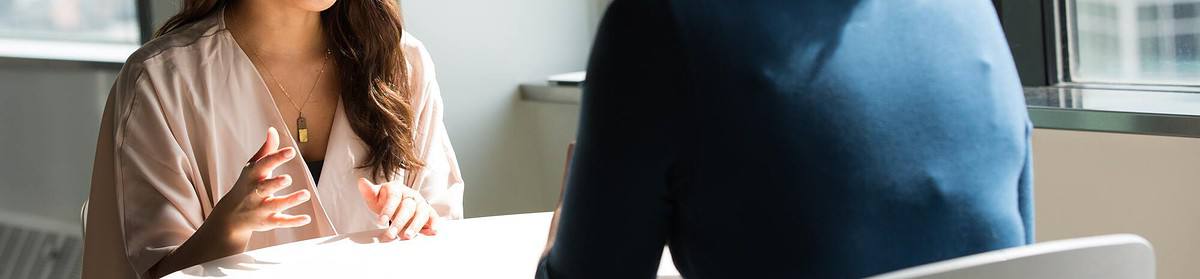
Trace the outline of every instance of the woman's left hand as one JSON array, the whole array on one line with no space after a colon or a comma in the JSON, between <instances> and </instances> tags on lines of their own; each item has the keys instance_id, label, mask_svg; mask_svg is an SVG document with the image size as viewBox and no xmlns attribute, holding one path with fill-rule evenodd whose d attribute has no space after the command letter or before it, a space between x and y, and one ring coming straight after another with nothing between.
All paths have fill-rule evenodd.
<instances>
[{"instance_id":1,"label":"woman's left hand","mask_svg":"<svg viewBox=\"0 0 1200 279\"><path fill-rule=\"evenodd\" d=\"M419 234L430 236L436 235L436 224L439 216L429 203L422 197L420 193L398 182L389 182L377 185L364 178L359 178L358 187L369 208L380 216L380 223L390 222L390 226L384 231L383 238L389 240L401 239L406 240L413 239Z\"/></svg>"}]
</instances>

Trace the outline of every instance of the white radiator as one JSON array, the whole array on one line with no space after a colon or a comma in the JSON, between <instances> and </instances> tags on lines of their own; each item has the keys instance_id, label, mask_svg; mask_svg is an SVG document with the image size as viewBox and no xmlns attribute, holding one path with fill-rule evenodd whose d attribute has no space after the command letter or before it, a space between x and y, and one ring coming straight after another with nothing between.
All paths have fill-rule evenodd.
<instances>
[{"instance_id":1,"label":"white radiator","mask_svg":"<svg viewBox=\"0 0 1200 279\"><path fill-rule=\"evenodd\" d=\"M80 278L82 262L82 241L79 226L57 222L44 218L0 211L0 279L39 279Z\"/></svg>"}]
</instances>

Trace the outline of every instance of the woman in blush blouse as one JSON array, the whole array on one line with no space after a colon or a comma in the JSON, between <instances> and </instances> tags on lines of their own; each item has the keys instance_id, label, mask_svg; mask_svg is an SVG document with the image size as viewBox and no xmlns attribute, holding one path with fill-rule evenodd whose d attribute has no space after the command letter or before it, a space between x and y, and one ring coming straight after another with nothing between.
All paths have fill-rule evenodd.
<instances>
[{"instance_id":1,"label":"woman in blush blouse","mask_svg":"<svg viewBox=\"0 0 1200 279\"><path fill-rule=\"evenodd\" d=\"M184 0L182 9L157 32L156 37L129 58L111 91L102 120L95 162L85 243L84 278L159 277L190 266L253 249L334 234L383 228L383 239L405 239L436 234L438 220L462 218L463 180L442 119L442 102L432 62L421 42L404 31L399 9L394 1L326 0Z\"/></svg>"}]
</instances>

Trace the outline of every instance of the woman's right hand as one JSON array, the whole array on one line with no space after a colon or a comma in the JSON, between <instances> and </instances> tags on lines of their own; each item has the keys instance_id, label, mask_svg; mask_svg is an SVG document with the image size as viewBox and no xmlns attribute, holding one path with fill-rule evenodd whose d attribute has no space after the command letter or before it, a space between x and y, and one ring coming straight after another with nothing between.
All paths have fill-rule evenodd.
<instances>
[{"instance_id":1,"label":"woman's right hand","mask_svg":"<svg viewBox=\"0 0 1200 279\"><path fill-rule=\"evenodd\" d=\"M295 216L281 213L285 210L308 201L310 197L308 189L277 197L272 194L289 186L293 180L288 175L272 176L272 172L279 166L295 157L295 149L289 148L278 149L279 142L277 130L269 128L266 141L244 168L231 190L220 199L212 212L197 231L178 248L151 267L146 273L148 277L155 278L195 265L223 257L245 252L252 232L302 226L310 222L310 216L304 215Z\"/></svg>"},{"instance_id":2,"label":"woman's right hand","mask_svg":"<svg viewBox=\"0 0 1200 279\"><path fill-rule=\"evenodd\" d=\"M311 195L308 190L302 190L281 196L274 196L273 194L291 185L292 179L290 175L271 175L276 168L295 157L295 149L290 147L279 149L279 137L276 129L272 127L268 131L266 140L263 145L242 170L239 178L231 190L219 200L209 220L218 222L232 234L235 240L248 240L252 232L268 231L279 228L299 227L308 224L312 218L307 215L291 215L283 213L283 211L308 201Z\"/></svg>"}]
</instances>

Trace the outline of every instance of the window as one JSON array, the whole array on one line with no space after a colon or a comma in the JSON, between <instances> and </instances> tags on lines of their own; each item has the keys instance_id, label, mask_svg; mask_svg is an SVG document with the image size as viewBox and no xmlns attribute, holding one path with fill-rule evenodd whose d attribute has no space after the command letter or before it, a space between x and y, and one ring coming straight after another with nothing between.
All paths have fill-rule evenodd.
<instances>
[{"instance_id":1,"label":"window","mask_svg":"<svg viewBox=\"0 0 1200 279\"><path fill-rule=\"evenodd\" d=\"M1065 6L1067 34L1067 72L1064 82L1139 85L1200 85L1200 0L1064 0Z\"/></svg>"},{"instance_id":2,"label":"window","mask_svg":"<svg viewBox=\"0 0 1200 279\"><path fill-rule=\"evenodd\" d=\"M137 1L133 0L0 0L0 56L20 58L87 61L120 63L141 44L143 31L139 22Z\"/></svg>"},{"instance_id":3,"label":"window","mask_svg":"<svg viewBox=\"0 0 1200 279\"><path fill-rule=\"evenodd\" d=\"M1031 118L1036 128L1075 130L1200 138L1200 0L994 0L1023 85Z\"/></svg>"}]
</instances>

